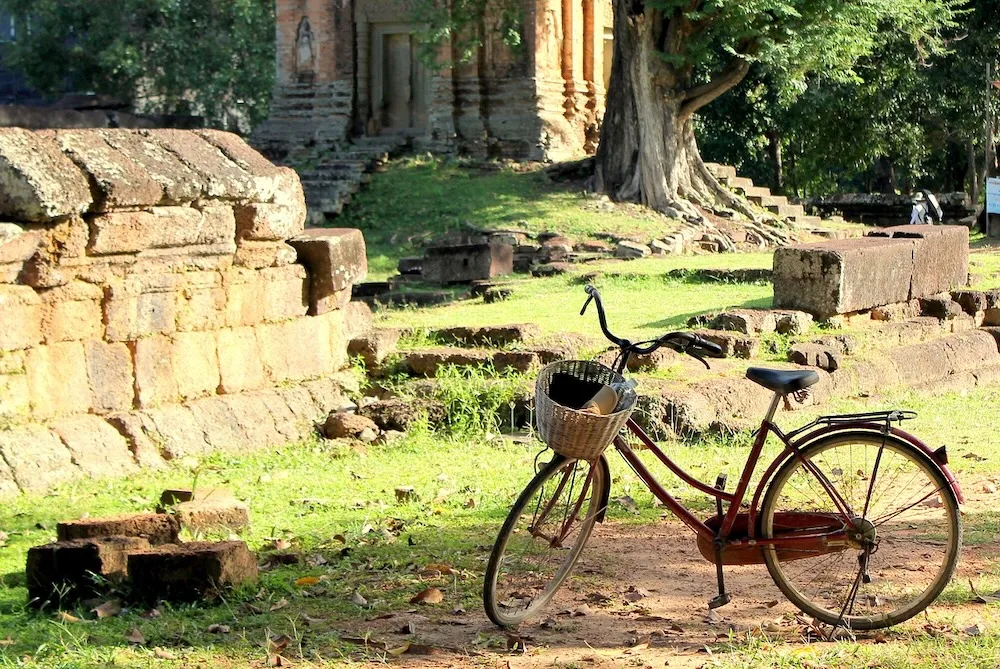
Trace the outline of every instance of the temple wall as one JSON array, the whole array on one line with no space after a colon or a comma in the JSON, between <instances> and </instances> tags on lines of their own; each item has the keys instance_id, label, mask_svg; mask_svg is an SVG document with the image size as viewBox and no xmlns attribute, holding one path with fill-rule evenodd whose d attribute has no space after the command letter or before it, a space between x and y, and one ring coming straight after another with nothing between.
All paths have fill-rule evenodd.
<instances>
[{"instance_id":1,"label":"temple wall","mask_svg":"<svg viewBox=\"0 0 1000 669\"><path fill-rule=\"evenodd\" d=\"M218 131L139 130L42 130L0 129L0 496L44 489L79 476L121 475L179 457L221 450L239 451L306 437L314 420L342 402L348 341L353 329L365 326L365 310L349 302L352 283L364 277L367 268L363 238L358 230L303 230L306 208L299 179L291 169L275 167L236 136Z\"/></svg>"}]
</instances>

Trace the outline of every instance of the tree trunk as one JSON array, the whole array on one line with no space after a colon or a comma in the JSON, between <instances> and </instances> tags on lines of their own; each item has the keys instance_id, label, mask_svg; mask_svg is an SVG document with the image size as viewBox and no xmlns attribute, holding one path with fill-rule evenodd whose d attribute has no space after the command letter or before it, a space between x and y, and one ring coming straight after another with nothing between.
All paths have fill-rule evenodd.
<instances>
[{"instance_id":1,"label":"tree trunk","mask_svg":"<svg viewBox=\"0 0 1000 669\"><path fill-rule=\"evenodd\" d=\"M767 135L769 142L769 151L773 169L774 191L778 193L783 193L784 189L784 176L781 137L777 132L769 132Z\"/></svg>"},{"instance_id":2,"label":"tree trunk","mask_svg":"<svg viewBox=\"0 0 1000 669\"><path fill-rule=\"evenodd\" d=\"M630 14L632 3L614 0L614 54L611 79L595 165L594 189L620 201L636 201L662 212L676 215L678 210L689 218L704 218L692 204L708 208L724 205L756 219L754 212L741 200L721 186L705 167L698 150L693 127L694 110L727 90L745 76L745 70L727 73L729 79L698 97L685 87L684 75L667 64L658 52L661 44L670 37L663 34L667 24L657 11L647 9L638 14Z\"/></svg>"}]
</instances>

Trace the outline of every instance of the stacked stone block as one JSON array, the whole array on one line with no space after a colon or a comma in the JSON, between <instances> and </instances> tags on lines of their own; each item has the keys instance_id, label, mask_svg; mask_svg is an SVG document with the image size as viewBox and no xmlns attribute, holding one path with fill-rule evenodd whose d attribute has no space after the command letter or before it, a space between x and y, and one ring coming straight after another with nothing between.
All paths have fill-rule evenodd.
<instances>
[{"instance_id":1,"label":"stacked stone block","mask_svg":"<svg viewBox=\"0 0 1000 669\"><path fill-rule=\"evenodd\" d=\"M0 421L9 429L0 433L0 495L19 489L39 490L78 474L120 474L188 452L239 448L300 435L287 421L305 421L322 413L347 359L347 307L352 284L366 275L365 243L358 230L303 231L306 211L301 185L293 170L272 165L235 135L216 131L132 130L30 131L6 128L0 131ZM310 380L321 389L307 402L281 395ZM253 413L265 415L255 428ZM310 262L299 264L300 251Z\"/></svg>"}]
</instances>

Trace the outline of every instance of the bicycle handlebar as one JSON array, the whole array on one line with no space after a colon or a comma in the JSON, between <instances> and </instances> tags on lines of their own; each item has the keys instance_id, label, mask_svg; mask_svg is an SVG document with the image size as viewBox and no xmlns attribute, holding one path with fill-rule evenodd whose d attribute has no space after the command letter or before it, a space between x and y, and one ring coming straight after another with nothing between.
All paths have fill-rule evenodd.
<instances>
[{"instance_id":1,"label":"bicycle handlebar","mask_svg":"<svg viewBox=\"0 0 1000 669\"><path fill-rule=\"evenodd\" d=\"M723 358L723 352L720 346L693 333L687 332L669 332L657 339L646 342L633 343L627 339L616 336L608 328L605 310L599 291L592 285L586 285L585 290L588 296L580 313L584 315L591 302L596 302L600 327L606 338L621 349L630 353L647 354L652 352L665 345L678 352L689 355L700 361L708 367L708 363L703 358Z\"/></svg>"}]
</instances>

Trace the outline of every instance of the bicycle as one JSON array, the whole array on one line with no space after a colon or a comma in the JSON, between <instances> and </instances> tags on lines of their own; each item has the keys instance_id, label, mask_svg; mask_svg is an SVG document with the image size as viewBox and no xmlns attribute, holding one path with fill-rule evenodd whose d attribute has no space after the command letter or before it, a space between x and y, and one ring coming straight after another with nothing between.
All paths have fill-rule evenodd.
<instances>
[{"instance_id":1,"label":"bicycle","mask_svg":"<svg viewBox=\"0 0 1000 669\"><path fill-rule=\"evenodd\" d=\"M772 421L781 401L792 395L799 397L820 379L815 371L748 368L746 377L774 393L754 440L734 492L726 492L725 473L711 486L691 476L665 454L631 417L611 444L664 507L696 533L700 555L716 565L718 594L707 603L711 610L732 601L724 582L724 565L764 563L777 587L798 609L835 629L872 630L900 623L923 611L941 592L952 577L961 547L960 486L948 469L946 448L932 449L897 426L917 414L900 410L824 416L786 434ZM483 596L487 617L500 627L514 626L535 615L551 600L576 563L597 522L603 522L608 505L611 480L606 451L594 460L575 459L554 453L518 497L498 535L486 569ZM632 355L650 353L664 346L702 361L722 355L718 346L690 332L671 332L651 341L633 342L610 333L599 292L590 285L581 315L594 300L603 334L620 350L612 369L623 375ZM666 491L623 437L629 432L653 457L689 486L716 499L716 514L703 521ZM747 504L750 482L769 434L783 442L783 451L766 467Z\"/></svg>"}]
</instances>

